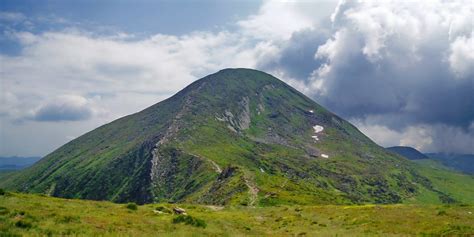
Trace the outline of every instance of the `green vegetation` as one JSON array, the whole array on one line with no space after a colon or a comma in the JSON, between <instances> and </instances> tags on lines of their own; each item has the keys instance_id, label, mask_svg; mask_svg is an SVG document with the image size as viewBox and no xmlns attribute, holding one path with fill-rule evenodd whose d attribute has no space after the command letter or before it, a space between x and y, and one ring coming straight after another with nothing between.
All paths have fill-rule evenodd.
<instances>
[{"instance_id":1,"label":"green vegetation","mask_svg":"<svg viewBox=\"0 0 474 237\"><path fill-rule=\"evenodd\" d=\"M39 193L56 197L111 201L121 203L133 202L138 204L175 202L209 205L225 205L255 207L268 207L285 205L358 204L392 204L396 203L425 204L474 204L474 181L473 177L414 163L380 147L347 122L281 81L263 72L245 69L226 69L196 81L172 97L135 114L124 117L98 128L68 143L25 170L0 178L0 187L13 191ZM324 127L315 140L315 125Z\"/></svg>"},{"instance_id":2,"label":"green vegetation","mask_svg":"<svg viewBox=\"0 0 474 237\"><path fill-rule=\"evenodd\" d=\"M133 203L128 203L126 206L127 209L133 210L137 210L138 208L137 204Z\"/></svg>"},{"instance_id":3,"label":"green vegetation","mask_svg":"<svg viewBox=\"0 0 474 237\"><path fill-rule=\"evenodd\" d=\"M183 223L187 225L191 225L197 227L206 228L207 225L204 220L192 217L193 216L185 215L179 215L172 220L172 221L174 224Z\"/></svg>"},{"instance_id":4,"label":"green vegetation","mask_svg":"<svg viewBox=\"0 0 474 237\"><path fill-rule=\"evenodd\" d=\"M424 159L426 160L417 160L417 169L420 174L428 178L432 185L432 190L442 191L444 193L445 199L452 199L459 203L463 203L474 204L474 179L472 175L463 174L463 173L454 172L449 168L434 160ZM436 203L442 203L442 200L436 200L436 198L433 200L424 200L421 202ZM443 195L440 195L439 198L443 197Z\"/></svg>"},{"instance_id":5,"label":"green vegetation","mask_svg":"<svg viewBox=\"0 0 474 237\"><path fill-rule=\"evenodd\" d=\"M184 204L178 206L186 210L188 216L166 213L156 214L155 210L171 210L175 204L147 204L134 211L129 210L122 205L104 201L93 201L70 199L63 199L30 194L11 193L0 197L0 236L52 236L63 235L86 236L233 236L293 236L297 235L318 236L399 236L415 235L438 236L442 235L455 236L468 236L474 233L474 205L413 205L409 204L371 205L360 205L284 206L262 207L229 206L224 207Z\"/></svg>"}]
</instances>

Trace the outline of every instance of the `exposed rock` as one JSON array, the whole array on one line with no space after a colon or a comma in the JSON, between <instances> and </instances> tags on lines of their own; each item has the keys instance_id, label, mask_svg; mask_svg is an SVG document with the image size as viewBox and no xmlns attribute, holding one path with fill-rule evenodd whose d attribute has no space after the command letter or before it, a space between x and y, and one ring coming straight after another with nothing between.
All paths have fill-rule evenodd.
<instances>
[{"instance_id":1,"label":"exposed rock","mask_svg":"<svg viewBox=\"0 0 474 237\"><path fill-rule=\"evenodd\" d=\"M153 183L160 175L158 171L161 163L163 163L158 151L159 147L167 142L176 135L180 127L180 121L183 116L190 110L190 106L192 102L192 97L199 92L206 83L202 83L196 90L186 96L184 100L183 104L180 110L176 114L171 124L166 131L159 141L154 146L151 153L152 153L150 177Z\"/></svg>"},{"instance_id":2,"label":"exposed rock","mask_svg":"<svg viewBox=\"0 0 474 237\"><path fill-rule=\"evenodd\" d=\"M229 167L227 167L222 171L221 172L218 178L218 180L223 180L233 175L233 174L237 169L237 167L227 166Z\"/></svg>"},{"instance_id":3,"label":"exposed rock","mask_svg":"<svg viewBox=\"0 0 474 237\"><path fill-rule=\"evenodd\" d=\"M223 122L227 122L228 124L227 126L231 131L236 132L247 129L249 128L251 120L250 115L250 101L249 97L243 97L241 101L239 103L239 108L241 108L241 111L240 111L238 116L235 116L230 110L226 109L221 117L217 115L215 116L217 120Z\"/></svg>"},{"instance_id":4,"label":"exposed rock","mask_svg":"<svg viewBox=\"0 0 474 237\"><path fill-rule=\"evenodd\" d=\"M239 125L239 129L242 130L248 129L251 121L250 114L249 102L250 102L248 97L243 97L242 101L238 104L240 104L242 108L242 112L240 114L238 123Z\"/></svg>"},{"instance_id":5,"label":"exposed rock","mask_svg":"<svg viewBox=\"0 0 474 237\"><path fill-rule=\"evenodd\" d=\"M187 215L186 211L185 210L185 209L177 207L174 207L173 210L174 214L181 215Z\"/></svg>"}]
</instances>

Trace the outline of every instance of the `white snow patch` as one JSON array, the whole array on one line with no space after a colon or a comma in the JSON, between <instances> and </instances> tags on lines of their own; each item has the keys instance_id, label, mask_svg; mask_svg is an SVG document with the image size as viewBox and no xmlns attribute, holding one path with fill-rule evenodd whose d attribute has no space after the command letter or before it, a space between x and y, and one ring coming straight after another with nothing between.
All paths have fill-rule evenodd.
<instances>
[{"instance_id":1,"label":"white snow patch","mask_svg":"<svg viewBox=\"0 0 474 237\"><path fill-rule=\"evenodd\" d=\"M266 173L265 172L261 167L260 170L262 173Z\"/></svg>"},{"instance_id":2,"label":"white snow patch","mask_svg":"<svg viewBox=\"0 0 474 237\"><path fill-rule=\"evenodd\" d=\"M325 158L329 158L330 157L326 154L321 154L321 157Z\"/></svg>"},{"instance_id":3,"label":"white snow patch","mask_svg":"<svg viewBox=\"0 0 474 237\"><path fill-rule=\"evenodd\" d=\"M316 134L322 132L324 129L324 127L319 125L314 125L316 126L313 126L314 131ZM317 135L313 135L312 137L315 141L319 141L319 137Z\"/></svg>"},{"instance_id":4,"label":"white snow patch","mask_svg":"<svg viewBox=\"0 0 474 237\"><path fill-rule=\"evenodd\" d=\"M317 133L322 132L324 129L324 127L319 125L315 125L314 127L313 125L313 128L316 134Z\"/></svg>"},{"instance_id":5,"label":"white snow patch","mask_svg":"<svg viewBox=\"0 0 474 237\"><path fill-rule=\"evenodd\" d=\"M310 111L308 112L313 114L314 112L314 110L308 110Z\"/></svg>"}]
</instances>

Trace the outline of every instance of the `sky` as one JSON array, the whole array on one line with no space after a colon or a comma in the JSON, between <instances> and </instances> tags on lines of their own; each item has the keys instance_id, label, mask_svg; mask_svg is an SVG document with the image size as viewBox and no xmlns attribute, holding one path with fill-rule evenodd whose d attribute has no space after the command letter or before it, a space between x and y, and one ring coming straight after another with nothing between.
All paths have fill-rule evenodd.
<instances>
[{"instance_id":1,"label":"sky","mask_svg":"<svg viewBox=\"0 0 474 237\"><path fill-rule=\"evenodd\" d=\"M106 1L42 1L1 0L0 7L0 156L44 156L71 140L97 127L123 116L139 111L172 95L193 81L224 68L242 67L263 70L276 76L355 125L368 136L382 146L407 145L425 152L474 153L474 1L308 1Z\"/></svg>"}]
</instances>

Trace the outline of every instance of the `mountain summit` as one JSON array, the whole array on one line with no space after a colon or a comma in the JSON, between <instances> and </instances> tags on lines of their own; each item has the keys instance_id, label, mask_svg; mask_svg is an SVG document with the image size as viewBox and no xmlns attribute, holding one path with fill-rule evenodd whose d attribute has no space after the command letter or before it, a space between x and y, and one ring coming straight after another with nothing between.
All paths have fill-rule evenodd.
<instances>
[{"instance_id":1,"label":"mountain summit","mask_svg":"<svg viewBox=\"0 0 474 237\"><path fill-rule=\"evenodd\" d=\"M27 192L38 192L60 197L145 203L166 201L171 202L186 202L225 205L230 204L255 205L346 203L396 203L416 198L422 192L442 198L448 195L434 188L429 179L417 173L413 163L378 146L349 123L325 109L304 95L273 76L259 71L247 69L225 69L196 81L173 96L142 111L119 119L91 131L59 148L31 167L0 182L0 186Z\"/></svg>"},{"instance_id":2,"label":"mountain summit","mask_svg":"<svg viewBox=\"0 0 474 237\"><path fill-rule=\"evenodd\" d=\"M419 151L412 147L404 146L395 146L386 148L388 150L395 153L400 155L406 158L411 160L424 159L428 159L428 157Z\"/></svg>"}]
</instances>

